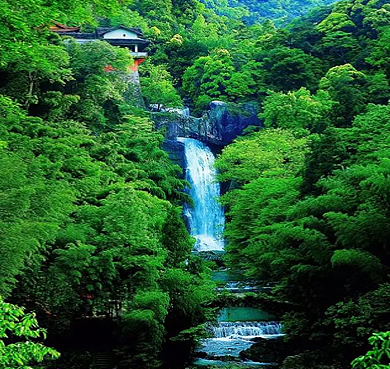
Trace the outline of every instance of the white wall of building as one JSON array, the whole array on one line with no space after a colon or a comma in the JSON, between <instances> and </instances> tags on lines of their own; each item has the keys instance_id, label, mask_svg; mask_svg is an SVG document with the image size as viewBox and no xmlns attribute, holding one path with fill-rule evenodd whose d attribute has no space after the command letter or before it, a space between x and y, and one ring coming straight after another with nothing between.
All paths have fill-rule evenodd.
<instances>
[{"instance_id":1,"label":"white wall of building","mask_svg":"<svg viewBox=\"0 0 390 369\"><path fill-rule=\"evenodd\" d=\"M112 31L108 32L105 34L103 36L104 39L137 39L139 38L138 35L133 32L123 29L119 29Z\"/></svg>"}]
</instances>

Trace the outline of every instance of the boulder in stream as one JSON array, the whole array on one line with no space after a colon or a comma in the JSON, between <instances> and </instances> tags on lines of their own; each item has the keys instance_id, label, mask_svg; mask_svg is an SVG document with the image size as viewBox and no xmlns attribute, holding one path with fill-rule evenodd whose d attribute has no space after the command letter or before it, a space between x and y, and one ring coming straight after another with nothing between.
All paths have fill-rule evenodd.
<instances>
[{"instance_id":1,"label":"boulder in stream","mask_svg":"<svg viewBox=\"0 0 390 369\"><path fill-rule=\"evenodd\" d=\"M284 341L282 336L278 338L271 339L257 338L254 339L255 343L249 348L245 350L240 353L240 357L244 360L259 361L264 362L275 363L279 364L283 361L287 354L288 350L288 345Z\"/></svg>"}]
</instances>

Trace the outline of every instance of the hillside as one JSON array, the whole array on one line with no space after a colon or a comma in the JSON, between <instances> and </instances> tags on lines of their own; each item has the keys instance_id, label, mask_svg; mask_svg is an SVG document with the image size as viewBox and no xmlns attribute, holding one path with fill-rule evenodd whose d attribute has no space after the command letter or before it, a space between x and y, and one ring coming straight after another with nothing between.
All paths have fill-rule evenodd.
<instances>
[{"instance_id":1,"label":"hillside","mask_svg":"<svg viewBox=\"0 0 390 369\"><path fill-rule=\"evenodd\" d=\"M243 18L247 24L254 24L268 19L273 21L276 25L280 26L287 25L292 20L296 18L307 14L311 9L328 5L334 3L336 0L228 0L228 6L236 9L243 8L242 14L245 14ZM227 8L225 1L214 0L203 0L204 3L215 9L224 12Z\"/></svg>"}]
</instances>

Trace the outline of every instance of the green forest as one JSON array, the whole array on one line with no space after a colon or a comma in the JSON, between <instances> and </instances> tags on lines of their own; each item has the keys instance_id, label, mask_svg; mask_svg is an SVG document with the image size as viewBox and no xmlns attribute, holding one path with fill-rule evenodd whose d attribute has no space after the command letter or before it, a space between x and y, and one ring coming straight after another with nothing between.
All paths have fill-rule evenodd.
<instances>
[{"instance_id":1,"label":"green forest","mask_svg":"<svg viewBox=\"0 0 390 369\"><path fill-rule=\"evenodd\" d=\"M220 263L258 286L271 286L269 293L247 292L240 297L255 307L273 307L284 328L277 363L269 368L292 369L390 369L390 97L390 0L345 0L337 2L314 0L105 0L0 0L0 369L190 369L200 340L208 336L207 325L216 320L220 306L236 298L227 292L218 294L212 274ZM195 242L183 216L183 204L193 204L182 169L163 148L166 132L155 128L154 119L166 109L189 107L192 115L200 117L216 99L234 108L249 102L258 105L261 126L248 126L242 135L219 151L216 159L217 179L226 188L220 199L226 215L224 256L216 262L193 252ZM127 76L135 61L128 49L100 41L81 43L52 31L55 24L77 27L86 34L98 27L139 28L148 42L148 57L140 67L140 88L135 88ZM115 365L99 366L91 353L97 347L114 352ZM251 360L262 362L254 349ZM105 337L95 333L103 329Z\"/></svg>"}]
</instances>

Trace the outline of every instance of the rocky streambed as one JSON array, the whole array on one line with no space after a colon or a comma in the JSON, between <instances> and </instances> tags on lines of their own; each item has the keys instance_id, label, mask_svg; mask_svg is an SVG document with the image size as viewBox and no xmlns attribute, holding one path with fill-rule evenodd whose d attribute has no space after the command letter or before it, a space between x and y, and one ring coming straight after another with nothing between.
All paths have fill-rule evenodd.
<instances>
[{"instance_id":1,"label":"rocky streambed","mask_svg":"<svg viewBox=\"0 0 390 369\"><path fill-rule=\"evenodd\" d=\"M244 368L261 367L274 367L278 361L278 352L273 350L274 347L278 347L283 336L282 325L273 314L252 306L226 306L221 308L216 322L211 322L207 327L210 337L202 340L197 350L194 364L199 367L223 367L232 365ZM226 288L224 292L217 292L221 294L228 292L230 296L240 296L243 302L248 301L244 295L246 293L245 283L239 275L229 274L228 269L218 270L213 273L213 279L220 282L218 289L222 289L224 282ZM219 303L223 303L224 299L218 299ZM250 285L251 290L256 286ZM268 350L269 344L272 348ZM229 301L234 301L234 298Z\"/></svg>"}]
</instances>

